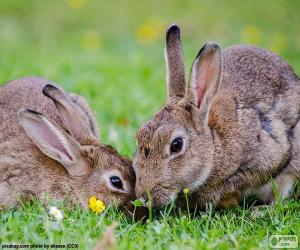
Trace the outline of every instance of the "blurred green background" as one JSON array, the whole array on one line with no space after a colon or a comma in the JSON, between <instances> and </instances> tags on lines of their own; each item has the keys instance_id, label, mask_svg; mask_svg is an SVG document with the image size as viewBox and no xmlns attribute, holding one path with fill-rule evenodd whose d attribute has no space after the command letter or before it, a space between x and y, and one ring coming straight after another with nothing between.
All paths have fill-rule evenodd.
<instances>
[{"instance_id":1,"label":"blurred green background","mask_svg":"<svg viewBox=\"0 0 300 250\"><path fill-rule=\"evenodd\" d=\"M194 57L202 44L209 40L216 40L224 47L232 44L245 43L261 46L274 51L286 58L299 74L300 70L300 0L286 0L218 1L214 0L196 1L171 0L163 1L154 0L150 1L117 0L113 1L79 0L0 0L0 82L2 83L19 77L31 75L40 76L61 84L66 90L80 93L86 97L96 114L101 130L101 136L104 142L114 145L124 154L131 156L134 152L135 142L135 130L152 115L163 104L165 96L165 72L163 54L165 30L169 24L175 22L181 25L183 45L188 71Z\"/></svg>"}]
</instances>

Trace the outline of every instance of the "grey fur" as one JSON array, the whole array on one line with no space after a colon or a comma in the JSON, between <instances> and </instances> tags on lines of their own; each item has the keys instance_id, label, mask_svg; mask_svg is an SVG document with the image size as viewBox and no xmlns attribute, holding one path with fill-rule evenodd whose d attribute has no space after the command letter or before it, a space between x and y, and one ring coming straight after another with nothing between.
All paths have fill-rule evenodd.
<instances>
[{"instance_id":1,"label":"grey fur","mask_svg":"<svg viewBox=\"0 0 300 250\"><path fill-rule=\"evenodd\" d=\"M300 133L299 117L300 113L300 81L293 69L288 63L277 55L265 49L244 45L235 45L222 50L222 57L223 64L219 83L210 82L208 86L221 85L215 93L203 88L204 105L195 105L195 97L197 93L193 87L197 82L196 75L200 69L192 70L189 87L186 95L172 103L168 102L154 117L140 128L137 133L137 151L133 164L136 174L136 195L144 199L150 194L153 206L159 207L171 202L173 198L185 188L191 189L193 204L204 208L207 203L225 207L237 203L241 198L250 193L255 193L266 203L276 201L269 181L274 181L280 195L284 198L288 197L293 186L300 179L300 149L299 145ZM170 154L170 143L177 136L184 138L185 143L183 149L177 154ZM212 79L210 74L218 74L217 65L208 72L204 70L200 72L205 79ZM144 155L144 148L148 148L148 157ZM199 54L206 53L207 47L204 47ZM203 110L208 113L207 117L201 115ZM212 66L211 61L201 61ZM199 60L212 60L211 57Z\"/></svg>"}]
</instances>

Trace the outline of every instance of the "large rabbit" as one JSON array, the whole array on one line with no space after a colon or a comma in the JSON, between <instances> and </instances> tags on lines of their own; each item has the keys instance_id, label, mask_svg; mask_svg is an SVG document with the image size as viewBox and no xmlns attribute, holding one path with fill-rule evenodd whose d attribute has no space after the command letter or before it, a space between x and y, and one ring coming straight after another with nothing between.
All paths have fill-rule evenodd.
<instances>
[{"instance_id":1,"label":"large rabbit","mask_svg":"<svg viewBox=\"0 0 300 250\"><path fill-rule=\"evenodd\" d=\"M84 98L73 94L66 94L60 89L48 81L38 78L23 78L8 83L0 88L0 205L7 207L14 207L21 199L33 197L43 200L47 197L58 199L67 198L74 202L78 202L85 207L88 205L88 198L93 195L102 200L108 205L113 201L118 205L130 204L130 200L134 198L134 186L135 178L130 161L120 156L112 147L101 144L98 140L98 133L96 121Z\"/></svg>"},{"instance_id":2,"label":"large rabbit","mask_svg":"<svg viewBox=\"0 0 300 250\"><path fill-rule=\"evenodd\" d=\"M236 204L240 198L251 193L257 195L259 200L265 203L274 202L273 186L278 189L278 196L287 197L300 176L300 127L299 123L300 107L300 81L288 63L275 54L264 49L243 45L237 45L224 49L222 53L217 43L210 42L202 47L193 64L187 87L185 80L185 68L180 39L179 26L173 25L166 32L166 57L168 94L165 106L137 132L137 152L132 165L136 174L136 196L145 201L150 195L153 207L160 207L170 202L184 188L189 188L195 205L202 207L209 203L223 207Z\"/></svg>"}]
</instances>

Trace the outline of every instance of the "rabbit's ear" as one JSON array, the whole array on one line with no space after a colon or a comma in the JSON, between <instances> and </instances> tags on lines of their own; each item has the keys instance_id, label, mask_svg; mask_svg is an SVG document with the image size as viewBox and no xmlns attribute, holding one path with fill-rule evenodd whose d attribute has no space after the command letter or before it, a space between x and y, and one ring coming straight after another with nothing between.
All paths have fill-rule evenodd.
<instances>
[{"instance_id":1,"label":"rabbit's ear","mask_svg":"<svg viewBox=\"0 0 300 250\"><path fill-rule=\"evenodd\" d=\"M31 139L40 149L44 154L57 161L61 163L66 169L70 176L81 176L86 175L89 171L81 156L81 149L79 144L68 134L61 128L57 125L51 122L45 117L41 114L37 112L31 110L25 109L21 109L18 113L18 117L20 125L22 126L27 134Z\"/></svg>"},{"instance_id":2,"label":"rabbit's ear","mask_svg":"<svg viewBox=\"0 0 300 250\"><path fill-rule=\"evenodd\" d=\"M42 93L46 96L52 99L59 113L63 123L70 132L73 137L82 145L89 144L91 140L95 140L96 139L93 133L89 127L86 121L81 118L79 113L76 110L73 105L70 101L68 96L61 90L50 84L48 84L43 87Z\"/></svg>"},{"instance_id":3,"label":"rabbit's ear","mask_svg":"<svg viewBox=\"0 0 300 250\"><path fill-rule=\"evenodd\" d=\"M196 57L192 66L190 75L189 84L189 93L188 98L191 98L192 100L199 109L200 119L205 120L206 116L208 113L212 99L218 90L221 78L222 68L222 59L221 50L218 44L213 42L209 42L203 46Z\"/></svg>"},{"instance_id":4,"label":"rabbit's ear","mask_svg":"<svg viewBox=\"0 0 300 250\"><path fill-rule=\"evenodd\" d=\"M168 29L166 33L166 41L165 56L167 76L168 102L169 101L175 98L176 99L181 98L185 96L186 85L185 78L185 67L183 54L181 45L180 36L180 29L176 24L172 24Z\"/></svg>"}]
</instances>

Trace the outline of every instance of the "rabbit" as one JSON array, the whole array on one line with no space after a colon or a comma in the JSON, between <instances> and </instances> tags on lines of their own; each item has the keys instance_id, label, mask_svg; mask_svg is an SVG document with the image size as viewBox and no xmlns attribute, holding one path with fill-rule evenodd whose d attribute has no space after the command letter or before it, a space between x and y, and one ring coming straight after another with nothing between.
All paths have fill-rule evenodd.
<instances>
[{"instance_id":1,"label":"rabbit","mask_svg":"<svg viewBox=\"0 0 300 250\"><path fill-rule=\"evenodd\" d=\"M189 190L191 206L205 209L209 205L224 208L236 205L249 195L253 195L264 204L276 202L275 188L282 199L287 198L300 177L300 79L286 61L268 50L247 45L235 45L222 50L216 42L208 42L202 47L196 57L191 68L188 85L185 80L185 66L181 44L179 27L175 24L169 27L166 33L166 45L165 56L167 72L167 102L156 115L136 132L137 148L133 163L136 179L135 193L141 201L150 203L154 207L162 207L173 201L178 196L183 197L182 191L185 187Z\"/></svg>"},{"instance_id":2,"label":"rabbit","mask_svg":"<svg viewBox=\"0 0 300 250\"><path fill-rule=\"evenodd\" d=\"M46 202L46 198L59 199L67 198L73 203L79 203L82 207L87 208L89 197L94 196L103 201L106 206L114 202L117 206L132 207L130 201L135 198L134 189L135 177L130 160L119 155L117 151L111 147L100 143L98 139L98 127L93 114L84 98L75 94L68 94L53 83L37 77L29 77L12 81L0 87L0 207L5 208L11 208L17 206L19 202L33 197Z\"/></svg>"}]
</instances>

